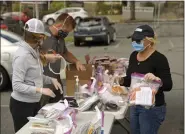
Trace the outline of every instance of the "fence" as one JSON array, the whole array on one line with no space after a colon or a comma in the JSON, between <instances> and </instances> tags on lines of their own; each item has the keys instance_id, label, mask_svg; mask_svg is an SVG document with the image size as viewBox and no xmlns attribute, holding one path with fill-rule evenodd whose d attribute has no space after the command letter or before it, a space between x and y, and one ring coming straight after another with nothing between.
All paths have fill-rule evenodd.
<instances>
[{"instance_id":1,"label":"fence","mask_svg":"<svg viewBox=\"0 0 185 134\"><path fill-rule=\"evenodd\" d=\"M181 21L176 20L178 21L163 21L165 22L160 21L158 26L155 30L155 27L154 29L158 37L178 37L176 36L183 37L184 35L184 20L179 20ZM115 26L117 33L117 37L124 38L132 34L132 33L135 29L137 27L141 25L146 24L151 25L149 26L154 27L154 22L141 22L137 23L117 23Z\"/></svg>"},{"instance_id":2,"label":"fence","mask_svg":"<svg viewBox=\"0 0 185 134\"><path fill-rule=\"evenodd\" d=\"M136 19L145 20L153 20L154 7L135 7L135 15ZM122 15L124 19L125 20L131 19L130 18L130 16L131 12L130 7L122 7Z\"/></svg>"}]
</instances>

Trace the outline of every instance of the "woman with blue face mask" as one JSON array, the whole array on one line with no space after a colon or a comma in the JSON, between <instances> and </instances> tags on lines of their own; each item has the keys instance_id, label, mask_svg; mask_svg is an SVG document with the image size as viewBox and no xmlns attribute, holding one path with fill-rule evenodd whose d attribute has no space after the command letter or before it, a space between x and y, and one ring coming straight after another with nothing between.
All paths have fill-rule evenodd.
<instances>
[{"instance_id":1,"label":"woman with blue face mask","mask_svg":"<svg viewBox=\"0 0 185 134\"><path fill-rule=\"evenodd\" d=\"M155 80L160 81L162 82L162 86L157 90L153 90L153 95L155 98L155 102L154 106L148 107L143 106L139 105L135 105L130 107L130 118L131 130L131 134L157 134L159 128L163 121L164 121L166 113L166 103L164 97L164 91L170 91L172 88L172 84L173 86L170 70L169 64L167 58L162 54L156 50L155 46L156 42L156 38L153 30L150 26L146 25L142 25L138 27L137 27L133 34L129 37L133 40L131 44L134 50L132 54L130 56L129 62L129 66L127 72L127 76L123 78L120 82L121 85L128 87L130 87L131 81L131 74L133 73L137 73L144 74L146 80ZM134 88L136 89L131 89L134 95L137 90L141 90L138 88ZM129 98L132 100L136 96L132 95L133 98Z\"/></svg>"}]
</instances>

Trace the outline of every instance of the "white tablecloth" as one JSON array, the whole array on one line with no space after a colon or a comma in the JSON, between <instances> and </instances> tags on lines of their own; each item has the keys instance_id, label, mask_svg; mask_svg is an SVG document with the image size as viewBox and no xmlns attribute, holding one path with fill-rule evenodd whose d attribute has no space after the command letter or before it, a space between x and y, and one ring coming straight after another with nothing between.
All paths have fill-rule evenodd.
<instances>
[{"instance_id":1,"label":"white tablecloth","mask_svg":"<svg viewBox=\"0 0 185 134\"><path fill-rule=\"evenodd\" d=\"M104 130L104 134L110 134L111 132L112 127L114 122L114 115L109 113L105 113L105 117L104 120L105 118ZM96 113L94 112L90 113L78 113L77 116L77 125L79 125L84 123L89 120L92 120L95 116ZM16 134L31 134L31 132L29 128L31 124L29 121L23 128L19 130ZM37 115L37 117L42 117L38 115Z\"/></svg>"}]
</instances>

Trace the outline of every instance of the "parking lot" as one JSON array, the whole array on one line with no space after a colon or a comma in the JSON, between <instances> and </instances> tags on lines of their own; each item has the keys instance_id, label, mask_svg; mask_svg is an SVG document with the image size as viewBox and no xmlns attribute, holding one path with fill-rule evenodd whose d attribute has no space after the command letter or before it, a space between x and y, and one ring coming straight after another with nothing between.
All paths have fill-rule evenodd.
<instances>
[{"instance_id":1,"label":"parking lot","mask_svg":"<svg viewBox=\"0 0 185 134\"><path fill-rule=\"evenodd\" d=\"M166 95L167 109L167 114L166 119L160 130L159 134L183 134L183 128L184 124L183 117L183 98L184 88L183 84L184 80L183 67L184 63L183 61L184 43L183 36L176 37L171 35L169 36L166 35L165 37L159 37L158 40L157 46L157 50L161 52L167 56L171 69L172 74L173 82L174 83L172 91L165 93ZM129 57L130 53L132 52L131 41L126 38L127 33L130 33L129 29L128 31L119 31L118 35L120 35L115 42L108 46L105 46L100 43L99 44L95 43L88 45L77 47L75 47L73 43L68 43L67 46L68 50L69 50L82 61L85 63L85 60L84 55L89 53L91 57L105 55L105 54L110 56L121 57ZM9 112L9 102L11 91L11 90L0 93L2 94L1 95L1 134L13 134L13 128L12 119ZM113 129L112 134L117 134L121 132L124 133L124 130L117 125L114 125ZM178 32L178 33L183 31L183 27L180 31L172 31L174 32Z\"/></svg>"}]
</instances>

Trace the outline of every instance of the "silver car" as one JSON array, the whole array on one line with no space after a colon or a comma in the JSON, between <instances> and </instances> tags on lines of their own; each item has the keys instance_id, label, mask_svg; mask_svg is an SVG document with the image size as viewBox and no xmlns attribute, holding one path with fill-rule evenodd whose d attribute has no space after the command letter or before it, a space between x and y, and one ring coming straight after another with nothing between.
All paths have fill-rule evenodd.
<instances>
[{"instance_id":1,"label":"silver car","mask_svg":"<svg viewBox=\"0 0 185 134\"><path fill-rule=\"evenodd\" d=\"M19 41L23 40L22 39L21 37L11 32L3 30L1 30L0 35L1 43L1 47L0 70L0 91L7 89L11 84L12 72L13 71L12 66L12 58L14 54L18 48Z\"/></svg>"}]
</instances>

